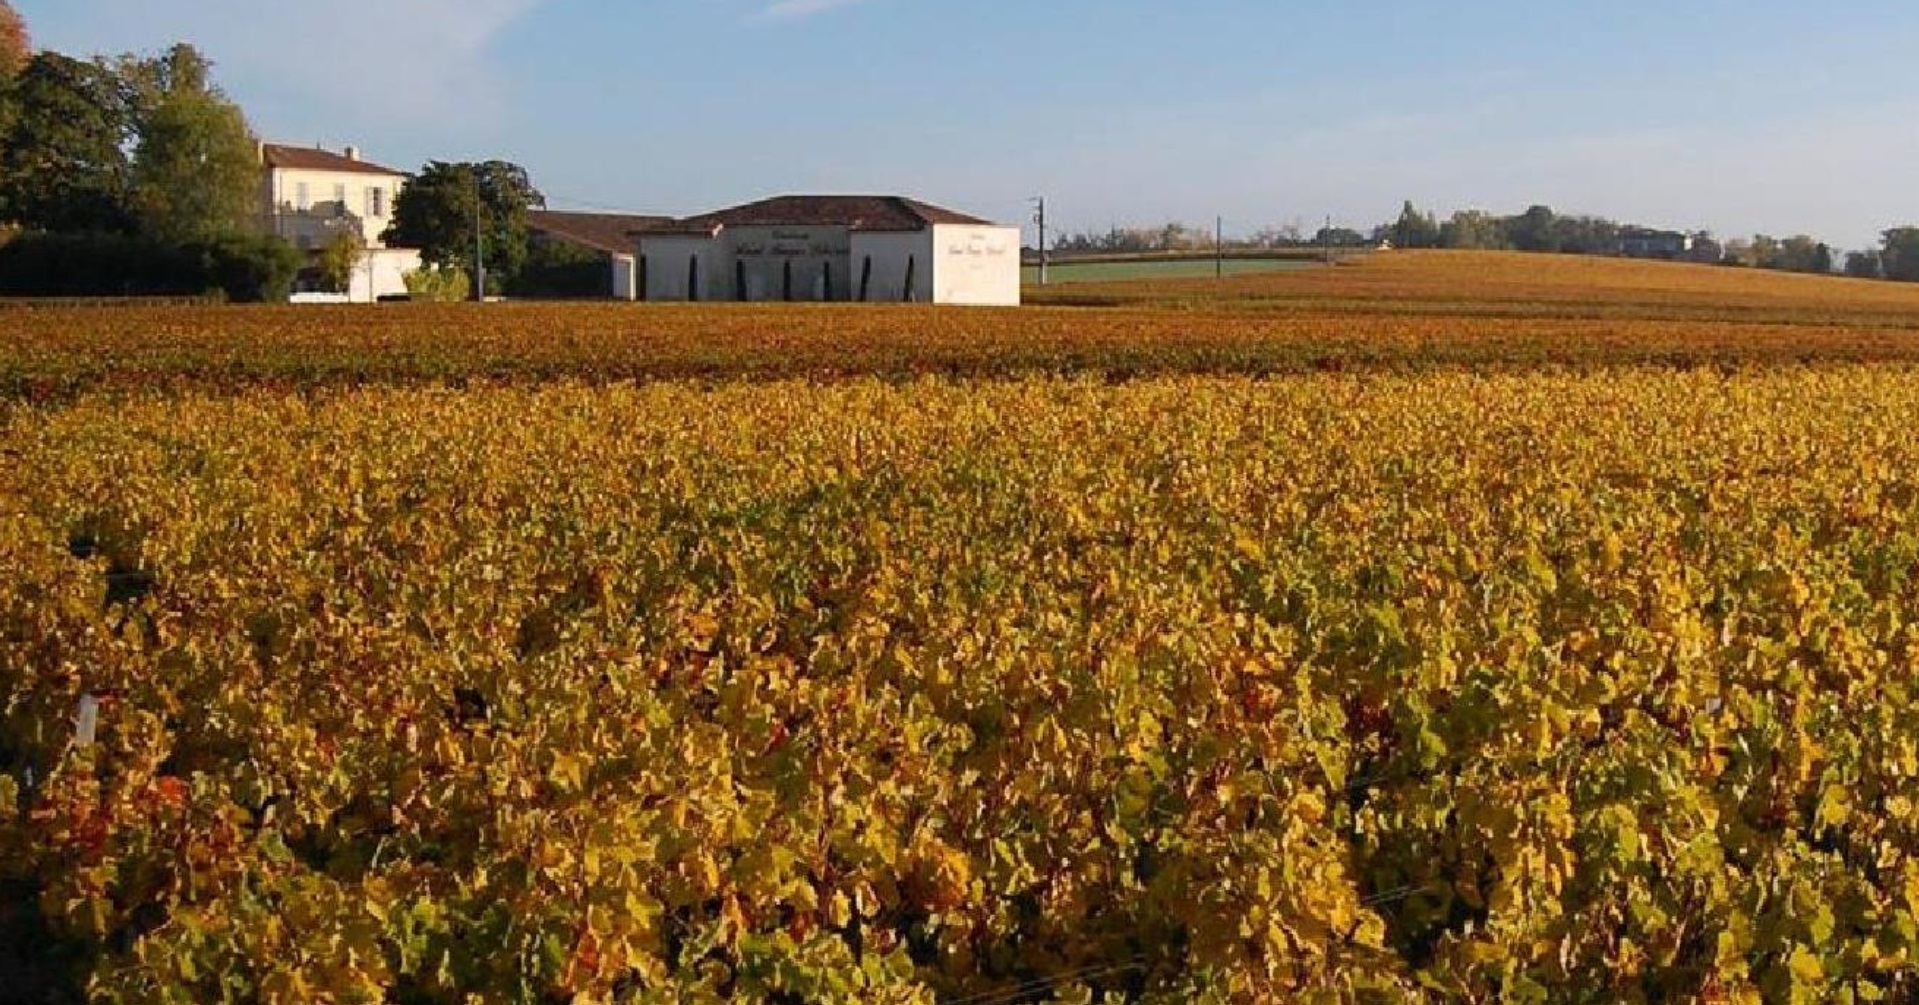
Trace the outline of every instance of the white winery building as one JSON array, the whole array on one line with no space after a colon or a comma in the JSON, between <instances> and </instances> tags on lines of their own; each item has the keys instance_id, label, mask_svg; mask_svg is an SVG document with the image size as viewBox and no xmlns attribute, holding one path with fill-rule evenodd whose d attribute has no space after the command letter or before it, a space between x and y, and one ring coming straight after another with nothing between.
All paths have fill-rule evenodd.
<instances>
[{"instance_id":1,"label":"white winery building","mask_svg":"<svg viewBox=\"0 0 1919 1005\"><path fill-rule=\"evenodd\" d=\"M742 302L790 301L897 302L1011 306L1020 304L1020 230L899 196L781 196L690 218L651 225L637 234L636 292L646 300Z\"/></svg>"}]
</instances>

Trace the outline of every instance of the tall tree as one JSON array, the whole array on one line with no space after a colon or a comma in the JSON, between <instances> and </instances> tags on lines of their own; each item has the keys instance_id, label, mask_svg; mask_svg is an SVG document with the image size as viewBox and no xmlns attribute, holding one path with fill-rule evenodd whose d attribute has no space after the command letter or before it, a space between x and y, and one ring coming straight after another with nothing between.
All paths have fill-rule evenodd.
<instances>
[{"instance_id":1,"label":"tall tree","mask_svg":"<svg viewBox=\"0 0 1919 1005\"><path fill-rule=\"evenodd\" d=\"M1552 208L1542 205L1534 205L1523 214L1510 220L1508 224L1508 235L1512 244L1517 250L1536 252L1552 252L1560 250L1559 237L1556 226L1557 218Z\"/></svg>"},{"instance_id":2,"label":"tall tree","mask_svg":"<svg viewBox=\"0 0 1919 1005\"><path fill-rule=\"evenodd\" d=\"M482 245L489 290L508 287L527 259L529 239L526 217L527 209L544 207L544 197L533 187L524 168L505 161L494 160L481 163L429 162L407 185L395 201L393 221L382 238L391 246L420 248L424 262L433 266L462 266L471 274L475 271L476 231Z\"/></svg>"},{"instance_id":3,"label":"tall tree","mask_svg":"<svg viewBox=\"0 0 1919 1005\"><path fill-rule=\"evenodd\" d=\"M1753 267L1765 269L1779 268L1782 260L1780 242L1772 236L1763 234L1755 234L1748 244L1744 264Z\"/></svg>"},{"instance_id":4,"label":"tall tree","mask_svg":"<svg viewBox=\"0 0 1919 1005\"><path fill-rule=\"evenodd\" d=\"M130 165L125 149L132 136L132 116L117 74L105 64L75 59L47 50L34 55L13 84L15 112L0 145L0 213L27 228L54 231L119 231L127 229L132 221L127 199Z\"/></svg>"},{"instance_id":5,"label":"tall tree","mask_svg":"<svg viewBox=\"0 0 1919 1005\"><path fill-rule=\"evenodd\" d=\"M211 63L190 45L178 44L155 59L122 59L121 73L137 139L132 168L129 203L140 231L167 242L184 242L243 232L252 221L259 183L257 147L242 111L211 83Z\"/></svg>"},{"instance_id":6,"label":"tall tree","mask_svg":"<svg viewBox=\"0 0 1919 1005\"><path fill-rule=\"evenodd\" d=\"M1593 255L1615 254L1619 247L1620 227L1615 221L1587 215L1574 216L1559 216L1554 219L1550 228L1552 236L1549 250L1570 254Z\"/></svg>"},{"instance_id":7,"label":"tall tree","mask_svg":"<svg viewBox=\"0 0 1919 1005\"><path fill-rule=\"evenodd\" d=\"M1869 250L1847 253L1844 269L1845 275L1855 278L1876 279L1883 278L1880 252Z\"/></svg>"},{"instance_id":8,"label":"tall tree","mask_svg":"<svg viewBox=\"0 0 1919 1005\"><path fill-rule=\"evenodd\" d=\"M1482 210L1459 210L1442 226L1441 243L1445 248L1471 250L1501 250L1510 246L1506 237L1504 221Z\"/></svg>"},{"instance_id":9,"label":"tall tree","mask_svg":"<svg viewBox=\"0 0 1919 1005\"><path fill-rule=\"evenodd\" d=\"M1880 256L1882 269L1886 278L1905 282L1919 282L1919 227L1908 226L1890 229L1884 232L1882 249Z\"/></svg>"},{"instance_id":10,"label":"tall tree","mask_svg":"<svg viewBox=\"0 0 1919 1005\"><path fill-rule=\"evenodd\" d=\"M1432 215L1419 211L1410 200L1405 200L1401 213L1391 230L1391 238L1395 246L1402 248L1433 248L1440 243L1441 229Z\"/></svg>"},{"instance_id":11,"label":"tall tree","mask_svg":"<svg viewBox=\"0 0 1919 1005\"><path fill-rule=\"evenodd\" d=\"M1807 235L1795 235L1780 241L1772 267L1794 272L1824 274L1833 271L1833 253L1831 247Z\"/></svg>"}]
</instances>

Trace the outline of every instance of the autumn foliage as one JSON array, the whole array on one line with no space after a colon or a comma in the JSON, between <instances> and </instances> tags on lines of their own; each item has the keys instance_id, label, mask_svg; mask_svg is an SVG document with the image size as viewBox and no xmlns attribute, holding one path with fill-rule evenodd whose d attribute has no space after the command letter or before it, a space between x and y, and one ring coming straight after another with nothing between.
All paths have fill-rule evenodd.
<instances>
[{"instance_id":1,"label":"autumn foliage","mask_svg":"<svg viewBox=\"0 0 1919 1005\"><path fill-rule=\"evenodd\" d=\"M19 72L26 64L31 53L31 44L24 21L8 0L0 0L0 79L8 78Z\"/></svg>"},{"instance_id":2,"label":"autumn foliage","mask_svg":"<svg viewBox=\"0 0 1919 1005\"><path fill-rule=\"evenodd\" d=\"M1251 375L1170 367L1115 382L1105 369L664 380L474 376L483 330L417 348L406 381L103 381L65 398L0 405L0 888L18 894L66 985L103 1001L1146 1002L1914 1001L1919 943L1919 426L1919 371L1902 362L1453 364ZM1026 317L921 312L933 339ZM660 351L751 353L710 306L719 334ZM336 351L309 329L283 328L261 351ZM807 329L845 315L751 310L746 318ZM439 382L422 363L451 344L470 369ZM1159 326L1110 345L1145 353L1184 336ZM95 742L81 744L74 721L83 696L100 702ZM1092 332L1143 316L1081 309ZM290 324L279 311L232 311L238 325Z\"/></svg>"}]
</instances>

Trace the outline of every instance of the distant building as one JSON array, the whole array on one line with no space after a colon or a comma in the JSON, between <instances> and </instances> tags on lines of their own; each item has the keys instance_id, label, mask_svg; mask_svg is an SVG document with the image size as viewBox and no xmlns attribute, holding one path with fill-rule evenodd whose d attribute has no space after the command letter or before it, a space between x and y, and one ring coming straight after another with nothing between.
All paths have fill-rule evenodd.
<instances>
[{"instance_id":1,"label":"distant building","mask_svg":"<svg viewBox=\"0 0 1919 1005\"><path fill-rule=\"evenodd\" d=\"M581 291L580 295L627 300L637 299L639 293L636 242L639 233L676 222L671 217L625 214L565 212L548 210L529 210L527 220L531 240L535 243L563 244L602 255L606 263L603 283Z\"/></svg>"},{"instance_id":2,"label":"distant building","mask_svg":"<svg viewBox=\"0 0 1919 1005\"><path fill-rule=\"evenodd\" d=\"M980 305L1017 305L1020 301L1020 230L899 196L782 196L643 229L637 236L639 292L647 300L919 302Z\"/></svg>"},{"instance_id":3,"label":"distant building","mask_svg":"<svg viewBox=\"0 0 1919 1005\"><path fill-rule=\"evenodd\" d=\"M1723 255L1722 246L1707 233L1688 234L1683 232L1638 228L1628 228L1621 232L1619 239L1620 255L1630 258L1717 263Z\"/></svg>"},{"instance_id":4,"label":"distant building","mask_svg":"<svg viewBox=\"0 0 1919 1005\"><path fill-rule=\"evenodd\" d=\"M345 298L355 302L370 302L382 296L405 293L403 274L421 267L418 250L387 248L381 237L391 222L394 204L407 181L407 174L363 160L354 146L337 153L323 149L263 143L259 147L262 175L261 201L263 229L288 241L313 259L341 232L357 232L369 250ZM310 285L311 275L303 278L303 285Z\"/></svg>"},{"instance_id":5,"label":"distant building","mask_svg":"<svg viewBox=\"0 0 1919 1005\"><path fill-rule=\"evenodd\" d=\"M1644 229L1628 229L1620 234L1620 251L1625 257L1655 259L1677 259L1685 257L1692 251L1693 236L1681 232Z\"/></svg>"}]
</instances>

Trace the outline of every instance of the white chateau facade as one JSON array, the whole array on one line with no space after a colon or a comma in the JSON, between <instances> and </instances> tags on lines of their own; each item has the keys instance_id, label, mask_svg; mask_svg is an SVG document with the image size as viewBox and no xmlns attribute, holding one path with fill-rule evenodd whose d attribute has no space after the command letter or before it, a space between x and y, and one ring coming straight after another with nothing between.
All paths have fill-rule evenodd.
<instances>
[{"instance_id":1,"label":"white chateau facade","mask_svg":"<svg viewBox=\"0 0 1919 1005\"><path fill-rule=\"evenodd\" d=\"M407 174L363 160L354 146L341 152L276 144L259 145L262 174L260 201L264 231L282 237L313 259L340 233L357 232L367 249L344 299L353 302L372 302L383 296L405 294L404 274L421 266L418 250L387 248L381 237L392 220L394 204L407 181Z\"/></svg>"}]
</instances>

